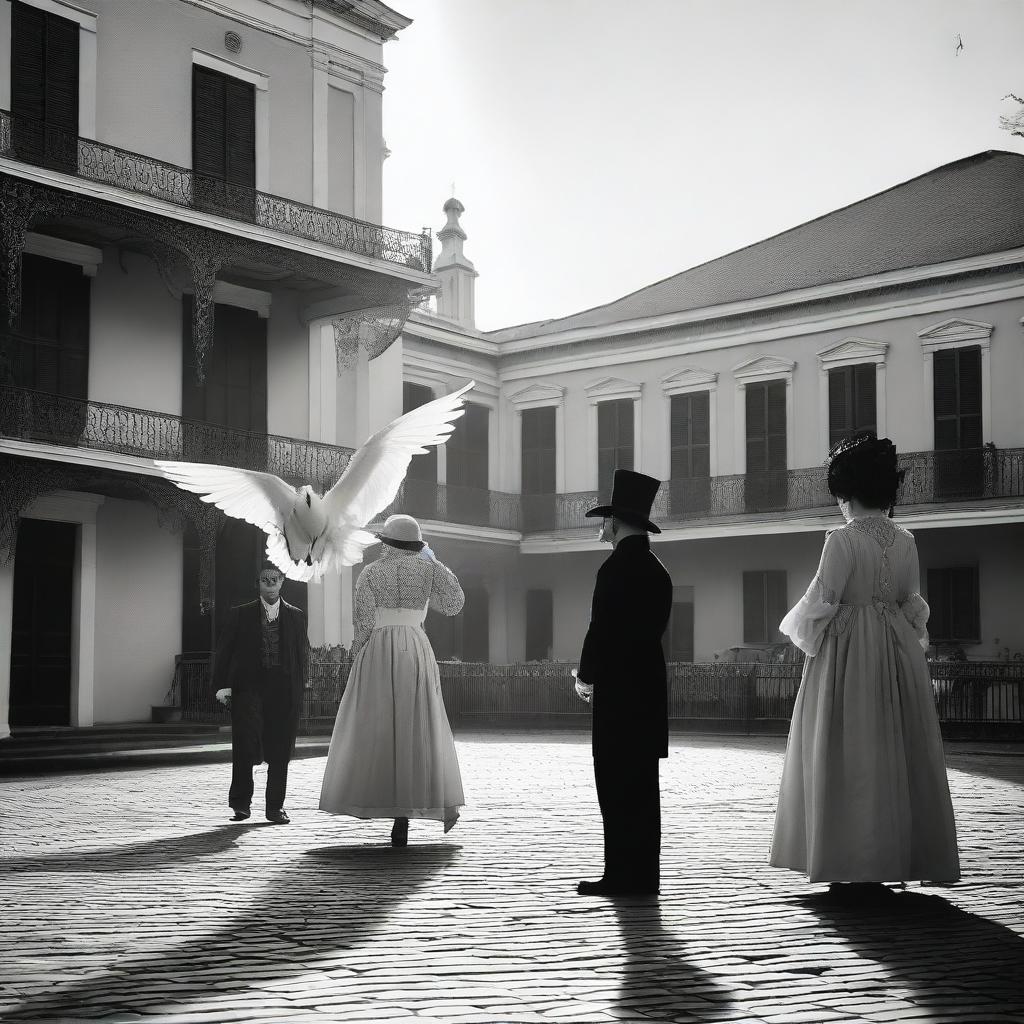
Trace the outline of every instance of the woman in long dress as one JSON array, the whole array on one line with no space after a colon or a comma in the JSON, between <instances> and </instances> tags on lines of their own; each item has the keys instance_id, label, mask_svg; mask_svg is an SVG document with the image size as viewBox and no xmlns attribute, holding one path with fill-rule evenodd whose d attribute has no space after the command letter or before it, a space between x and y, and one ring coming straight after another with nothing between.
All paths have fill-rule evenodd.
<instances>
[{"instance_id":1,"label":"woman in long dress","mask_svg":"<svg viewBox=\"0 0 1024 1024\"><path fill-rule=\"evenodd\" d=\"M442 820L445 833L455 825L465 801L456 750L443 701L437 664L422 623L428 606L443 614L455 615L463 608L464 594L455 574L436 559L423 542L419 525L411 516L390 516L379 535L384 545L380 558L360 571L355 590L354 660L332 735L319 806L322 811L365 818L395 819L390 840L394 846L406 846L409 818Z\"/></svg>"},{"instance_id":2,"label":"woman in long dress","mask_svg":"<svg viewBox=\"0 0 1024 1024\"><path fill-rule=\"evenodd\" d=\"M828 485L848 522L827 535L818 570L805 594L779 626L807 656L791 724L769 863L805 873L811 882L831 881L828 900L863 903L895 895L881 883L912 880L955 881L960 873L956 834L937 713L926 659L928 606L919 593L919 561L913 536L890 519L901 477L892 442L865 432L837 446L830 455Z\"/></svg>"}]
</instances>

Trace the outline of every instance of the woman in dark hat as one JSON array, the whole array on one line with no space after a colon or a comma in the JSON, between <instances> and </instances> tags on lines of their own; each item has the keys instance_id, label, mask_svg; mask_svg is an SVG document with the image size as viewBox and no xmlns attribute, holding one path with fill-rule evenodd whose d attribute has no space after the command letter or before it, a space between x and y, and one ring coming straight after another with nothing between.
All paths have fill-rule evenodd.
<instances>
[{"instance_id":1,"label":"woman in dark hat","mask_svg":"<svg viewBox=\"0 0 1024 1024\"><path fill-rule=\"evenodd\" d=\"M918 556L913 536L891 519L902 475L893 442L865 431L840 443L829 453L828 485L847 523L827 535L818 570L805 594L779 626L807 656L790 731L769 863L806 873L811 882L830 881L829 900L861 903L895 897L884 884L914 879L952 882L960 872L954 819L946 775L941 736L926 659L928 606L920 595Z\"/></svg>"}]
</instances>

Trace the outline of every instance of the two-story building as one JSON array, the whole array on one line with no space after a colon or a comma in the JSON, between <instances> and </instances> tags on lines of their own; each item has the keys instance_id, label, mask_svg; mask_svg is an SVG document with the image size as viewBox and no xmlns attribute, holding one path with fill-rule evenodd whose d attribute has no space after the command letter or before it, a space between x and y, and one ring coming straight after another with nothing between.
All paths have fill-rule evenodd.
<instances>
[{"instance_id":1,"label":"two-story building","mask_svg":"<svg viewBox=\"0 0 1024 1024\"><path fill-rule=\"evenodd\" d=\"M432 288L430 236L385 228L381 219L383 46L410 21L376 0L1 0L0 22L0 209L3 249L0 324L0 739L18 726L148 720L150 705L162 703L180 653L210 650L224 608L252 597L263 544L259 531L225 517L159 477L152 459L185 459L267 469L290 479L330 487L346 464L349 449L401 410L399 351L386 351L424 288ZM292 586L286 596L308 608L312 643L339 642L352 582L348 573L309 587Z\"/></svg>"},{"instance_id":2,"label":"two-story building","mask_svg":"<svg viewBox=\"0 0 1024 1024\"><path fill-rule=\"evenodd\" d=\"M597 542L598 524L582 514L608 496L615 466L636 469L664 480L654 515L664 531L654 542L677 587L668 654L675 660L709 660L726 647L767 645L780 638L776 625L813 576L826 530L842 522L825 486L824 458L831 444L850 431L869 428L895 440L907 471L896 519L916 534L934 644L959 646L969 658L1001 658L1024 650L1024 404L1024 155L989 151L949 164L788 231L576 315L484 333L473 329L473 266L463 253L462 205L450 199L436 272L441 283L436 312L415 311L404 329L402 360L406 407L458 387L469 375L481 382L465 425L434 463L414 465L401 505L422 517L436 547L473 589L462 624L427 620L440 654L495 662L576 657L587 624L594 572L608 550Z\"/></svg>"}]
</instances>

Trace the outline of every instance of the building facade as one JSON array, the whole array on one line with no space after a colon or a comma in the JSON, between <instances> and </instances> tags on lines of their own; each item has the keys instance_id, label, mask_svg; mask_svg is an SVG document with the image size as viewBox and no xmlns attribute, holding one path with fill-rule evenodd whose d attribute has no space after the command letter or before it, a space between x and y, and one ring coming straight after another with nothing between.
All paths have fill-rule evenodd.
<instances>
[{"instance_id":1,"label":"building facade","mask_svg":"<svg viewBox=\"0 0 1024 1024\"><path fill-rule=\"evenodd\" d=\"M665 531L653 540L677 587L668 652L674 660L708 661L737 646L754 658L780 639L777 623L810 583L827 530L842 522L825 486L824 458L832 442L853 430L870 428L895 440L907 471L896 519L916 534L935 650L974 659L1003 659L1024 652L1024 626L1017 611L1024 599L1024 248L1024 156L995 152L965 159L601 307L561 319L485 333L474 330L472 289L476 271L463 254L462 204L450 199L436 272L441 281L436 311L414 311L402 337L406 406L452 390L474 376L476 410L434 464L421 464L406 485L403 507L421 516L437 550L475 589L465 623L431 625L440 652L467 660L511 661L576 658L587 623L593 575L607 552L584 510L607 497L615 467L632 468L664 480L654 515Z\"/></svg>"},{"instance_id":2,"label":"building facade","mask_svg":"<svg viewBox=\"0 0 1024 1024\"><path fill-rule=\"evenodd\" d=\"M383 46L410 21L375 0L129 0L3 0L0 4L0 54L11 75L0 75L0 209L3 225L0 417L0 739L19 727L147 720L168 690L179 654L211 650L225 608L253 596L262 543L259 531L226 518L160 478L153 459L184 459L264 469L324 488L335 482L354 447L402 408L400 349L388 348L423 290L434 288L429 236L385 228L381 218ZM349 574L285 595L308 609L312 643L340 643L352 587Z\"/></svg>"}]
</instances>

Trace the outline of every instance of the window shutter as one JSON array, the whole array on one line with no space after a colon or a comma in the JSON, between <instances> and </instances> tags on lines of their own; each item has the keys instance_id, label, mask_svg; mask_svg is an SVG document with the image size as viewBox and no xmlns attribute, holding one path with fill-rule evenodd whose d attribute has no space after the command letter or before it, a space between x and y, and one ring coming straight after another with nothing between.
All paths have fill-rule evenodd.
<instances>
[{"instance_id":1,"label":"window shutter","mask_svg":"<svg viewBox=\"0 0 1024 1024\"><path fill-rule=\"evenodd\" d=\"M980 347L972 347L956 350L958 361L958 377L959 433L959 447L963 449L981 448L983 443L982 430L981 355Z\"/></svg>"},{"instance_id":2,"label":"window shutter","mask_svg":"<svg viewBox=\"0 0 1024 1024\"><path fill-rule=\"evenodd\" d=\"M553 406L523 410L521 421L522 439L522 478L521 491L525 494L554 494L556 489L555 472L555 437L556 411Z\"/></svg>"},{"instance_id":3,"label":"window shutter","mask_svg":"<svg viewBox=\"0 0 1024 1024\"><path fill-rule=\"evenodd\" d=\"M27 119L41 124L45 118L45 35L46 13L15 0L11 5L11 112L16 120ZM16 124L20 134L23 129L31 127ZM19 155L24 159L25 155L19 150Z\"/></svg>"},{"instance_id":4,"label":"window shutter","mask_svg":"<svg viewBox=\"0 0 1024 1024\"><path fill-rule=\"evenodd\" d=\"M849 394L850 396L850 378L852 367L843 366L829 370L828 378L829 422L829 444L830 448L848 435L851 431Z\"/></svg>"},{"instance_id":5,"label":"window shutter","mask_svg":"<svg viewBox=\"0 0 1024 1024\"><path fill-rule=\"evenodd\" d=\"M935 423L935 450L952 450L959 447L959 434L957 420L958 407L957 396L957 351L952 349L936 351L933 356L933 399Z\"/></svg>"},{"instance_id":6,"label":"window shutter","mask_svg":"<svg viewBox=\"0 0 1024 1024\"><path fill-rule=\"evenodd\" d=\"M77 139L78 127L79 39L80 29L77 23L55 15L48 15L46 25L45 120L48 126L60 129ZM77 160L77 144L71 147Z\"/></svg>"},{"instance_id":7,"label":"window shutter","mask_svg":"<svg viewBox=\"0 0 1024 1024\"><path fill-rule=\"evenodd\" d=\"M765 637L768 642L775 642L785 639L779 630L779 625L787 611L787 575L785 570L773 570L766 573L766 610Z\"/></svg>"},{"instance_id":8,"label":"window shutter","mask_svg":"<svg viewBox=\"0 0 1024 1024\"><path fill-rule=\"evenodd\" d=\"M436 485L438 476L437 461L437 446L429 446L426 454L413 455L407 475L411 480L424 481ZM433 400L434 396L431 387L407 381L403 383L403 414L412 411Z\"/></svg>"},{"instance_id":9,"label":"window shutter","mask_svg":"<svg viewBox=\"0 0 1024 1024\"><path fill-rule=\"evenodd\" d=\"M465 605L460 616L462 620L462 633L461 656L464 661L477 662L487 662L489 658L489 594L483 586L465 587Z\"/></svg>"},{"instance_id":10,"label":"window shutter","mask_svg":"<svg viewBox=\"0 0 1024 1024\"><path fill-rule=\"evenodd\" d=\"M669 626L669 637L668 654L671 661L680 662L692 662L694 658L694 589L691 585L674 587L674 597Z\"/></svg>"},{"instance_id":11,"label":"window shutter","mask_svg":"<svg viewBox=\"0 0 1024 1024\"><path fill-rule=\"evenodd\" d=\"M526 643L525 656L527 661L547 660L551 655L553 636L553 596L551 590L528 590L526 594Z\"/></svg>"},{"instance_id":12,"label":"window shutter","mask_svg":"<svg viewBox=\"0 0 1024 1024\"><path fill-rule=\"evenodd\" d=\"M255 188L255 86L250 83L244 82L225 76L225 126L226 178L229 183L247 188Z\"/></svg>"},{"instance_id":13,"label":"window shutter","mask_svg":"<svg viewBox=\"0 0 1024 1024\"><path fill-rule=\"evenodd\" d=\"M767 456L767 470L785 470L787 466L786 441L786 385L784 381L771 381L766 383Z\"/></svg>"},{"instance_id":14,"label":"window shutter","mask_svg":"<svg viewBox=\"0 0 1024 1024\"><path fill-rule=\"evenodd\" d=\"M864 430L877 431L877 410L876 387L877 368L873 363L850 366L854 394L853 407L853 432Z\"/></svg>"},{"instance_id":15,"label":"window shutter","mask_svg":"<svg viewBox=\"0 0 1024 1024\"><path fill-rule=\"evenodd\" d=\"M764 572L743 572L743 643L760 643L766 640L764 628L765 616L765 595Z\"/></svg>"},{"instance_id":16,"label":"window shutter","mask_svg":"<svg viewBox=\"0 0 1024 1024\"><path fill-rule=\"evenodd\" d=\"M225 139L225 77L211 70L198 65L193 65L193 96L192 167L196 174L219 181L225 180L227 173Z\"/></svg>"},{"instance_id":17,"label":"window shutter","mask_svg":"<svg viewBox=\"0 0 1024 1024\"><path fill-rule=\"evenodd\" d=\"M766 435L767 431L766 408L766 396L764 383L749 384L745 389L746 421L746 469L748 473L762 471L767 468Z\"/></svg>"}]
</instances>

